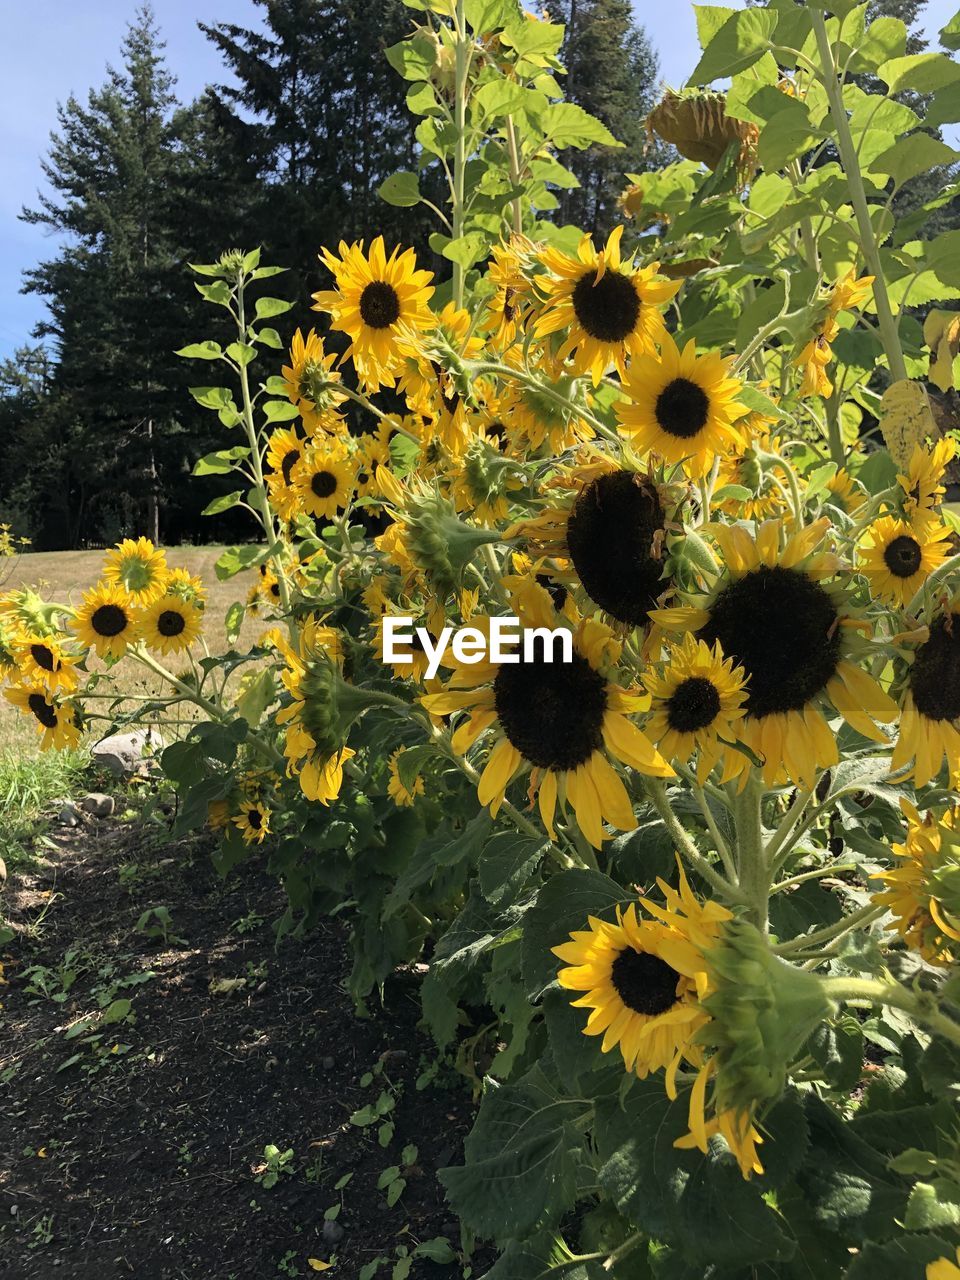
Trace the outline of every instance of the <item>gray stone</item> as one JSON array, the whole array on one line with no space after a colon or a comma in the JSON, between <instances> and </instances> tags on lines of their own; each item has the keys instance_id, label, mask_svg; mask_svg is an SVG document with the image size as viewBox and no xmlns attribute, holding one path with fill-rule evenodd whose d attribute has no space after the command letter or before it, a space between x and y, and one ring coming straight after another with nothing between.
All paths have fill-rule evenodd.
<instances>
[{"instance_id":1,"label":"gray stone","mask_svg":"<svg viewBox=\"0 0 960 1280\"><path fill-rule=\"evenodd\" d=\"M57 819L59 825L70 827L76 827L80 821L80 811L72 801L65 801L59 811Z\"/></svg>"},{"instance_id":2,"label":"gray stone","mask_svg":"<svg viewBox=\"0 0 960 1280\"><path fill-rule=\"evenodd\" d=\"M115 809L115 801L113 797L104 793L88 793L81 801L82 808L96 818L103 818L111 816Z\"/></svg>"},{"instance_id":3,"label":"gray stone","mask_svg":"<svg viewBox=\"0 0 960 1280\"><path fill-rule=\"evenodd\" d=\"M335 1221L324 1221L321 1231L321 1235L325 1243L335 1245L341 1241L344 1235L344 1229Z\"/></svg>"},{"instance_id":4,"label":"gray stone","mask_svg":"<svg viewBox=\"0 0 960 1280\"><path fill-rule=\"evenodd\" d=\"M119 776L134 774L163 748L164 743L159 731L152 727L111 735L101 740L92 747L91 755L95 763L106 767Z\"/></svg>"}]
</instances>

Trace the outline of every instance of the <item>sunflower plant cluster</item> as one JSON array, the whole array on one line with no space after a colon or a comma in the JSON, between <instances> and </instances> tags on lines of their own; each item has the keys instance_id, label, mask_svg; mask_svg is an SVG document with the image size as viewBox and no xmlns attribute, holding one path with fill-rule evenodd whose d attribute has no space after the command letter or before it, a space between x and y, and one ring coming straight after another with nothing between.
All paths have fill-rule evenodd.
<instances>
[{"instance_id":1,"label":"sunflower plant cluster","mask_svg":"<svg viewBox=\"0 0 960 1280\"><path fill-rule=\"evenodd\" d=\"M261 540L223 553L217 577L253 571L253 587L227 612L227 649L198 633L203 595L144 541L120 544L81 606L13 593L0 614L9 692L53 746L74 738L110 683L89 656L147 664L169 687L132 717L189 701L200 719L159 757L180 795L178 829L212 828L222 871L263 855L290 899L280 932L303 932L326 913L350 920L357 1005L373 1001L399 965L424 962L423 1020L475 1089L480 1107L460 1164L440 1174L468 1238L493 1238L502 1250L488 1280L897 1277L948 1280L960 1255L960 797L960 548L950 499L958 449L944 384L953 373L950 323L915 324L902 307L954 297L949 256L888 218L890 201L937 149L918 116L899 99L906 84L932 94L934 114L950 120L960 70L947 54L907 55L897 20L867 21L865 6L697 9L703 56L688 89L669 96L650 124L688 157L626 189L623 222L601 241L543 220L558 146L557 29L506 3L416 3L417 30L390 59L411 82L425 169L438 157L452 179L436 251L455 265L450 278L380 237L321 249L315 327L283 338L269 323L289 308L260 289L277 270L238 250L198 268L201 294L226 312L237 340L193 343L180 354L225 371L231 384L192 389L237 441L195 465L236 485L207 510L246 506ZM535 644L498 655L491 641L503 618L517 618ZM386 641L396 619L411 630L404 662ZM545 632L569 639L569 661L548 660ZM178 609L185 625L167 649L164 616ZM440 644L451 629L471 636L470 653ZM254 615L260 634L240 646L241 623ZM383 193L413 192L409 174Z\"/></svg>"}]
</instances>

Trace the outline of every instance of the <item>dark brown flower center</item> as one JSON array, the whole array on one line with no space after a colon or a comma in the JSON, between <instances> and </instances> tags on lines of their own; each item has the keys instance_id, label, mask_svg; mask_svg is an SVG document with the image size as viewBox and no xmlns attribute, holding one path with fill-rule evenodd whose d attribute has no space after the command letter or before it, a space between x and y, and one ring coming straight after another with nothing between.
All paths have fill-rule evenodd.
<instances>
[{"instance_id":1,"label":"dark brown flower center","mask_svg":"<svg viewBox=\"0 0 960 1280\"><path fill-rule=\"evenodd\" d=\"M260 830L262 826L262 820L260 812L255 809L248 810L248 823L251 828L256 831Z\"/></svg>"},{"instance_id":2,"label":"dark brown flower center","mask_svg":"<svg viewBox=\"0 0 960 1280\"><path fill-rule=\"evenodd\" d=\"M323 470L314 473L311 479L311 489L314 495L322 499L331 496L337 490L337 477L329 471Z\"/></svg>"},{"instance_id":3,"label":"dark brown flower center","mask_svg":"<svg viewBox=\"0 0 960 1280\"><path fill-rule=\"evenodd\" d=\"M690 677L681 682L670 697L667 704L667 719L671 728L682 733L692 732L710 725L719 713L721 705L719 694L712 681L704 677Z\"/></svg>"},{"instance_id":4,"label":"dark brown flower center","mask_svg":"<svg viewBox=\"0 0 960 1280\"><path fill-rule=\"evenodd\" d=\"M289 485L293 468L299 459L301 455L299 450L291 450L283 456L281 464L281 472L285 483Z\"/></svg>"},{"instance_id":5,"label":"dark brown flower center","mask_svg":"<svg viewBox=\"0 0 960 1280\"><path fill-rule=\"evenodd\" d=\"M755 717L801 709L824 689L838 668L840 650L839 619L834 603L823 587L798 569L765 566L751 571L722 589L709 612L709 620L697 636L711 646L719 640L724 654L743 666L749 679L747 705L748 713Z\"/></svg>"},{"instance_id":6,"label":"dark brown flower center","mask_svg":"<svg viewBox=\"0 0 960 1280\"><path fill-rule=\"evenodd\" d=\"M30 652L33 659L39 667L49 672L53 672L59 669L60 664L56 659L54 654L48 646L43 644L32 644L30 647Z\"/></svg>"},{"instance_id":7,"label":"dark brown flower center","mask_svg":"<svg viewBox=\"0 0 960 1280\"><path fill-rule=\"evenodd\" d=\"M910 685L917 710L926 718L936 721L960 719L960 613L952 613L939 619L931 626L929 638L917 651L910 675Z\"/></svg>"},{"instance_id":8,"label":"dark brown flower center","mask_svg":"<svg viewBox=\"0 0 960 1280\"><path fill-rule=\"evenodd\" d=\"M659 547L664 531L664 514L656 488L642 476L627 470L603 475L584 488L577 499L567 524L566 539L573 563L584 589L592 600L617 620L634 626L645 624L658 596L667 585L662 580L664 566Z\"/></svg>"},{"instance_id":9,"label":"dark brown flower center","mask_svg":"<svg viewBox=\"0 0 960 1280\"><path fill-rule=\"evenodd\" d=\"M44 727L52 729L57 727L58 719L55 707L49 704L42 694L32 692L28 699L29 708L35 717Z\"/></svg>"},{"instance_id":10,"label":"dark brown flower center","mask_svg":"<svg viewBox=\"0 0 960 1280\"><path fill-rule=\"evenodd\" d=\"M120 634L128 627L128 618L125 612L118 604L107 604L97 608L91 616L90 623L92 628L99 636L112 637Z\"/></svg>"},{"instance_id":11,"label":"dark brown flower center","mask_svg":"<svg viewBox=\"0 0 960 1280\"><path fill-rule=\"evenodd\" d=\"M359 304L360 315L365 325L375 329L388 328L397 321L400 315L400 303L398 295L392 285L382 281L375 281L367 285L362 291Z\"/></svg>"},{"instance_id":12,"label":"dark brown flower center","mask_svg":"<svg viewBox=\"0 0 960 1280\"><path fill-rule=\"evenodd\" d=\"M622 1002L635 1013L653 1017L665 1013L677 1003L677 987L680 974L658 956L628 948L620 952L612 963L611 981Z\"/></svg>"},{"instance_id":13,"label":"dark brown flower center","mask_svg":"<svg viewBox=\"0 0 960 1280\"><path fill-rule=\"evenodd\" d=\"M500 723L508 739L527 761L540 768L562 771L575 769L586 762L602 743L602 726L607 704L605 681L580 654L574 654L572 662L546 662L539 658L533 661L501 665L494 682L495 706Z\"/></svg>"},{"instance_id":14,"label":"dark brown flower center","mask_svg":"<svg viewBox=\"0 0 960 1280\"><path fill-rule=\"evenodd\" d=\"M912 536L902 535L893 539L884 549L883 558L890 572L895 576L902 578L912 577L920 568L922 556L922 551L919 543Z\"/></svg>"},{"instance_id":15,"label":"dark brown flower center","mask_svg":"<svg viewBox=\"0 0 960 1280\"><path fill-rule=\"evenodd\" d=\"M620 272L607 270L598 282L595 270L589 270L582 275L573 289L572 304L579 324L590 337L598 341L614 343L622 342L634 332L641 312L641 300L631 279Z\"/></svg>"},{"instance_id":16,"label":"dark brown flower center","mask_svg":"<svg viewBox=\"0 0 960 1280\"><path fill-rule=\"evenodd\" d=\"M706 424L709 414L709 398L698 384L684 377L676 377L658 395L655 408L655 416L661 428L670 435L683 439L689 439L697 435Z\"/></svg>"},{"instance_id":17,"label":"dark brown flower center","mask_svg":"<svg viewBox=\"0 0 960 1280\"><path fill-rule=\"evenodd\" d=\"M173 637L182 633L186 625L186 621L183 615L175 610L164 610L159 615L157 621L157 629L160 635L167 637Z\"/></svg>"}]
</instances>

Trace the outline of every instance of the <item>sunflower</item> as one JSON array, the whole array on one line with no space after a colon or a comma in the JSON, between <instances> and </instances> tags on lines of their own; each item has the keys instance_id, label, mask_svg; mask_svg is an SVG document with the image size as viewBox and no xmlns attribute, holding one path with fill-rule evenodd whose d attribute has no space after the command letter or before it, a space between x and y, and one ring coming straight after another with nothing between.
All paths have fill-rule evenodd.
<instances>
[{"instance_id":1,"label":"sunflower","mask_svg":"<svg viewBox=\"0 0 960 1280\"><path fill-rule=\"evenodd\" d=\"M944 477L947 467L957 454L957 444L952 438L943 437L929 448L920 443L915 444L905 474L898 475L898 482L904 494L904 507L908 519L926 519L940 503L945 493Z\"/></svg>"},{"instance_id":2,"label":"sunflower","mask_svg":"<svg viewBox=\"0 0 960 1280\"><path fill-rule=\"evenodd\" d=\"M26 684L6 688L2 691L8 701L25 713L33 716L41 737L40 750L74 748L80 743L81 727L79 713L73 705L59 701L54 693L37 684Z\"/></svg>"},{"instance_id":3,"label":"sunflower","mask_svg":"<svg viewBox=\"0 0 960 1280\"><path fill-rule=\"evenodd\" d=\"M381 467L389 468L390 454L388 441L375 434L365 434L358 439L356 456L357 470L355 480L357 498L378 498L382 496L377 476ZM379 510L378 506L367 510Z\"/></svg>"},{"instance_id":4,"label":"sunflower","mask_svg":"<svg viewBox=\"0 0 960 1280\"><path fill-rule=\"evenodd\" d=\"M432 714L470 713L453 734L452 746L465 753L487 729L494 729L497 738L478 782L478 799L496 816L512 778L520 771L530 769L529 795L531 800L539 793L539 812L551 839L555 839L554 822L557 801L571 806L581 831L595 848L601 848L605 818L624 831L636 826L631 800L607 753L640 772L655 777L669 777L674 772L627 715L647 708L648 697L609 682L599 669L610 654L619 655L619 647L609 629L595 619L583 620L574 635L572 662L547 662L542 651L516 662L494 663L488 657L474 664L457 663L444 692L422 696L420 701ZM471 626L489 634L490 618L472 618Z\"/></svg>"},{"instance_id":5,"label":"sunflower","mask_svg":"<svg viewBox=\"0 0 960 1280\"><path fill-rule=\"evenodd\" d=\"M770 437L768 429L750 430L748 419L758 415L750 415L739 426L749 442L744 450L721 458L714 494L714 509L737 519L758 521L779 516L787 509L789 502L782 488L777 485L774 470L760 466L759 452L773 454L779 451L781 441ZM723 492L729 485L747 489L751 495L745 499L741 494L727 496Z\"/></svg>"},{"instance_id":6,"label":"sunflower","mask_svg":"<svg viewBox=\"0 0 960 1280\"><path fill-rule=\"evenodd\" d=\"M908 605L931 572L938 568L948 558L950 531L944 526L931 520L911 524L889 516L882 516L867 527L862 536L859 552L859 568L869 582L872 593L878 600L901 607Z\"/></svg>"},{"instance_id":7,"label":"sunflower","mask_svg":"<svg viewBox=\"0 0 960 1280\"><path fill-rule=\"evenodd\" d=\"M546 381L559 396L549 394L547 389L526 383L512 382L503 391L499 406L511 452L518 456L526 456L545 448L552 458L583 441L592 439L595 433L579 412L577 405L565 397L572 389L572 378L551 367L553 362L540 360L539 368Z\"/></svg>"},{"instance_id":8,"label":"sunflower","mask_svg":"<svg viewBox=\"0 0 960 1280\"><path fill-rule=\"evenodd\" d=\"M126 591L110 582L102 582L82 594L84 603L77 611L72 625L79 639L86 645L95 649L101 657L120 658L139 638L140 627L138 615Z\"/></svg>"},{"instance_id":9,"label":"sunflower","mask_svg":"<svg viewBox=\"0 0 960 1280\"><path fill-rule=\"evenodd\" d=\"M715 1058L701 1066L691 1090L688 1116L689 1132L675 1141L674 1146L680 1149L697 1149L707 1155L709 1140L716 1135L722 1136L736 1159L744 1179L749 1179L753 1173L763 1174L763 1167L756 1149L764 1141L753 1122L753 1116L749 1112L730 1109L714 1109L712 1116L707 1114L706 1086L714 1069Z\"/></svg>"},{"instance_id":10,"label":"sunflower","mask_svg":"<svg viewBox=\"0 0 960 1280\"><path fill-rule=\"evenodd\" d=\"M733 358L723 359L714 352L698 357L693 339L680 351L671 335L662 336L660 357L645 355L633 361L625 377L623 389L627 399L614 406L623 431L641 453L654 452L672 464L683 462L686 473L695 478L703 476L712 466L715 456L744 445L742 437L734 422L748 411L736 398L743 385L728 373Z\"/></svg>"},{"instance_id":11,"label":"sunflower","mask_svg":"<svg viewBox=\"0 0 960 1280\"><path fill-rule=\"evenodd\" d=\"M206 589L201 579L184 567L177 567L170 570L166 585L166 595L176 595L196 605L199 609L203 610L206 600Z\"/></svg>"},{"instance_id":12,"label":"sunflower","mask_svg":"<svg viewBox=\"0 0 960 1280\"><path fill-rule=\"evenodd\" d=\"M826 367L834 357L830 341L824 332L810 339L793 360L793 365L801 369L803 373L798 395L801 399L813 396L828 398L833 394L833 385L826 371Z\"/></svg>"},{"instance_id":13,"label":"sunflower","mask_svg":"<svg viewBox=\"0 0 960 1280\"><path fill-rule=\"evenodd\" d=\"M687 762L697 751L697 779L703 783L719 760L724 760L723 782L741 773L748 763L744 754L727 748L736 739L745 709L745 676L742 669L724 657L717 642L712 648L688 634L681 643L668 650L665 672L661 675L651 670L643 676L643 682L651 696L651 713L644 726L666 759Z\"/></svg>"},{"instance_id":14,"label":"sunflower","mask_svg":"<svg viewBox=\"0 0 960 1280\"><path fill-rule=\"evenodd\" d=\"M411 634L411 640L400 645L397 640L399 647L411 655L412 662L387 661L384 652L384 618L402 616L409 617L409 612L395 611L389 603L375 622L374 648L379 662L392 669L394 678L412 680L418 683L423 681L429 662L429 658L418 633L420 626L430 631L429 621L422 618L415 619L411 627L404 629L404 634Z\"/></svg>"},{"instance_id":15,"label":"sunflower","mask_svg":"<svg viewBox=\"0 0 960 1280\"><path fill-rule=\"evenodd\" d=\"M659 262L641 269L622 261L620 245L624 227L618 226L611 232L604 248L598 252L588 234L582 238L576 258L550 246L539 256L548 273L535 280L546 300L533 328L538 339L561 331L565 336L557 354L561 360L570 359L576 375L590 374L596 387L613 364L623 377L628 357L654 353L655 344L664 340L667 331L658 307L671 299L681 286L658 275Z\"/></svg>"},{"instance_id":16,"label":"sunflower","mask_svg":"<svg viewBox=\"0 0 960 1280\"><path fill-rule=\"evenodd\" d=\"M245 800L240 804L239 811L232 820L242 833L243 839L247 844L262 843L266 836L270 831L270 811L258 801L252 800Z\"/></svg>"},{"instance_id":17,"label":"sunflower","mask_svg":"<svg viewBox=\"0 0 960 1280\"><path fill-rule=\"evenodd\" d=\"M164 654L183 652L199 637L202 624L202 614L194 604L177 595L167 594L151 604L142 612L140 620L141 636L149 648Z\"/></svg>"},{"instance_id":18,"label":"sunflower","mask_svg":"<svg viewBox=\"0 0 960 1280\"><path fill-rule=\"evenodd\" d=\"M824 715L828 700L853 728L874 741L887 742L873 721L890 722L896 718L896 704L865 671L851 661L856 645L851 637L858 623L850 614L842 585L830 581L839 566L834 554L818 550L830 521L825 519L791 533L784 522L772 520L761 523L752 537L744 527L712 525L710 529L721 550L725 571L701 606L656 611L653 618L665 626L693 631L710 647L718 642L724 655L743 668L748 680L746 714L737 735L762 762L763 780L770 786L789 780L812 789L817 771L839 762L837 743Z\"/></svg>"},{"instance_id":19,"label":"sunflower","mask_svg":"<svg viewBox=\"0 0 960 1280\"><path fill-rule=\"evenodd\" d=\"M892 769L898 771L914 761L911 774L917 786L923 786L938 774L944 757L953 768L960 759L960 597L949 604L923 633L925 637L916 648L906 679L906 688L902 699L899 736L892 755Z\"/></svg>"},{"instance_id":20,"label":"sunflower","mask_svg":"<svg viewBox=\"0 0 960 1280\"><path fill-rule=\"evenodd\" d=\"M355 486L355 470L352 462L339 451L320 441L306 449L302 458L294 464L291 474L292 485L300 509L313 517L334 518L351 503Z\"/></svg>"},{"instance_id":21,"label":"sunflower","mask_svg":"<svg viewBox=\"0 0 960 1280\"><path fill-rule=\"evenodd\" d=\"M513 235L506 244L501 243L492 247L490 261L487 268L487 280L494 285L494 294L487 304L483 327L489 333L488 342L494 349L502 350L512 345L522 335L524 322L532 306L532 287L530 271L539 248L524 235Z\"/></svg>"},{"instance_id":22,"label":"sunflower","mask_svg":"<svg viewBox=\"0 0 960 1280\"><path fill-rule=\"evenodd\" d=\"M867 500L865 491L846 469L840 468L827 482L826 488L830 496L827 500L851 517L856 517L863 508Z\"/></svg>"},{"instance_id":23,"label":"sunflower","mask_svg":"<svg viewBox=\"0 0 960 1280\"><path fill-rule=\"evenodd\" d=\"M344 358L351 357L365 390L375 391L382 386L394 387L400 359L397 342L402 330L427 331L435 322L427 304L434 291L430 284L432 273L417 269L415 251L395 249L387 259L382 235L371 242L369 256L364 255L363 241L349 246L341 240L338 257L324 248L320 257L334 275L335 289L314 294L315 310L330 312L332 328L349 334L351 341Z\"/></svg>"},{"instance_id":24,"label":"sunflower","mask_svg":"<svg viewBox=\"0 0 960 1280\"><path fill-rule=\"evenodd\" d=\"M143 536L136 540L126 539L107 555L104 565L103 576L105 580L124 590L134 604L143 605L151 602L164 593L166 580L168 574L165 553L155 547L151 541Z\"/></svg>"},{"instance_id":25,"label":"sunflower","mask_svg":"<svg viewBox=\"0 0 960 1280\"><path fill-rule=\"evenodd\" d=\"M268 496L271 504L283 520L291 520L299 510L297 493L292 483L292 471L303 455L305 443L293 428L278 428L269 437L266 458L267 464L271 468L266 477Z\"/></svg>"},{"instance_id":26,"label":"sunflower","mask_svg":"<svg viewBox=\"0 0 960 1280\"><path fill-rule=\"evenodd\" d=\"M703 1053L693 1040L698 1030L710 1020L698 1001L709 983L703 955L685 934L658 921L639 918L633 902L625 911L618 907L616 925L590 916L587 930L571 933L571 940L551 949L569 967L561 968L557 976L561 987L587 993L572 1002L573 1007L592 1010L583 1029L585 1035L603 1035L601 1050L604 1054L618 1045L626 1070L642 1078L665 1067L672 1077L683 1058L699 1064Z\"/></svg>"},{"instance_id":27,"label":"sunflower","mask_svg":"<svg viewBox=\"0 0 960 1280\"><path fill-rule=\"evenodd\" d=\"M389 770L388 793L398 807L409 807L413 805L417 796L424 794L424 785L423 778L418 774L413 778L412 786L408 787L400 775L398 763L406 748L400 748L391 755L389 762Z\"/></svg>"},{"instance_id":28,"label":"sunflower","mask_svg":"<svg viewBox=\"0 0 960 1280\"><path fill-rule=\"evenodd\" d=\"M667 519L665 508L666 494L644 473L615 467L603 459L563 472L555 483L573 490L566 503L549 508L522 526L536 548L545 554L569 558L586 595L611 618L630 627L647 625L649 613L672 585L666 574L665 548Z\"/></svg>"},{"instance_id":29,"label":"sunflower","mask_svg":"<svg viewBox=\"0 0 960 1280\"><path fill-rule=\"evenodd\" d=\"M14 636L11 649L24 684L39 686L51 693L61 692L68 693L77 687L78 677L74 660L64 652L59 638L53 635L22 632Z\"/></svg>"},{"instance_id":30,"label":"sunflower","mask_svg":"<svg viewBox=\"0 0 960 1280\"><path fill-rule=\"evenodd\" d=\"M896 917L896 932L930 964L945 967L954 963L960 951L956 944L960 942L960 806L955 806L939 817L929 812L922 818L916 808L905 798L901 798L901 807L907 820L907 832L905 842L892 845L892 853L901 861L893 870L875 875L889 887L874 895L874 901L888 908Z\"/></svg>"},{"instance_id":31,"label":"sunflower","mask_svg":"<svg viewBox=\"0 0 960 1280\"><path fill-rule=\"evenodd\" d=\"M338 431L338 419L330 413L348 398L340 387L341 377L332 367L337 358L336 352L326 355L323 341L312 328L305 339L298 327L291 344L288 365L283 366L282 373L288 398L299 410L305 427L310 433L319 429Z\"/></svg>"},{"instance_id":32,"label":"sunflower","mask_svg":"<svg viewBox=\"0 0 960 1280\"><path fill-rule=\"evenodd\" d=\"M956 1258L955 1262L943 1256L936 1260L927 1264L925 1275L925 1280L960 1280L960 1246L956 1252Z\"/></svg>"}]
</instances>

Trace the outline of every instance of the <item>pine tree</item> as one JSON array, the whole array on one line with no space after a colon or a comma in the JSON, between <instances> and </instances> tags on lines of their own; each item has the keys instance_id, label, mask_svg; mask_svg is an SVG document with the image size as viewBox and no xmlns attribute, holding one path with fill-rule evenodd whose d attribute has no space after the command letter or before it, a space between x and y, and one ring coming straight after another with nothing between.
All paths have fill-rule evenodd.
<instances>
[{"instance_id":1,"label":"pine tree","mask_svg":"<svg viewBox=\"0 0 960 1280\"><path fill-rule=\"evenodd\" d=\"M562 83L565 97L599 118L624 145L623 150L594 146L583 152L569 152L563 159L579 179L581 187L561 194L561 218L597 235L603 235L620 219L616 201L626 185L624 173L641 171L650 166L645 156L645 119L653 104L659 72L658 59L643 29L635 23L630 0L549 0L547 7L553 20L565 23L567 33L560 53L568 72Z\"/></svg>"}]
</instances>

